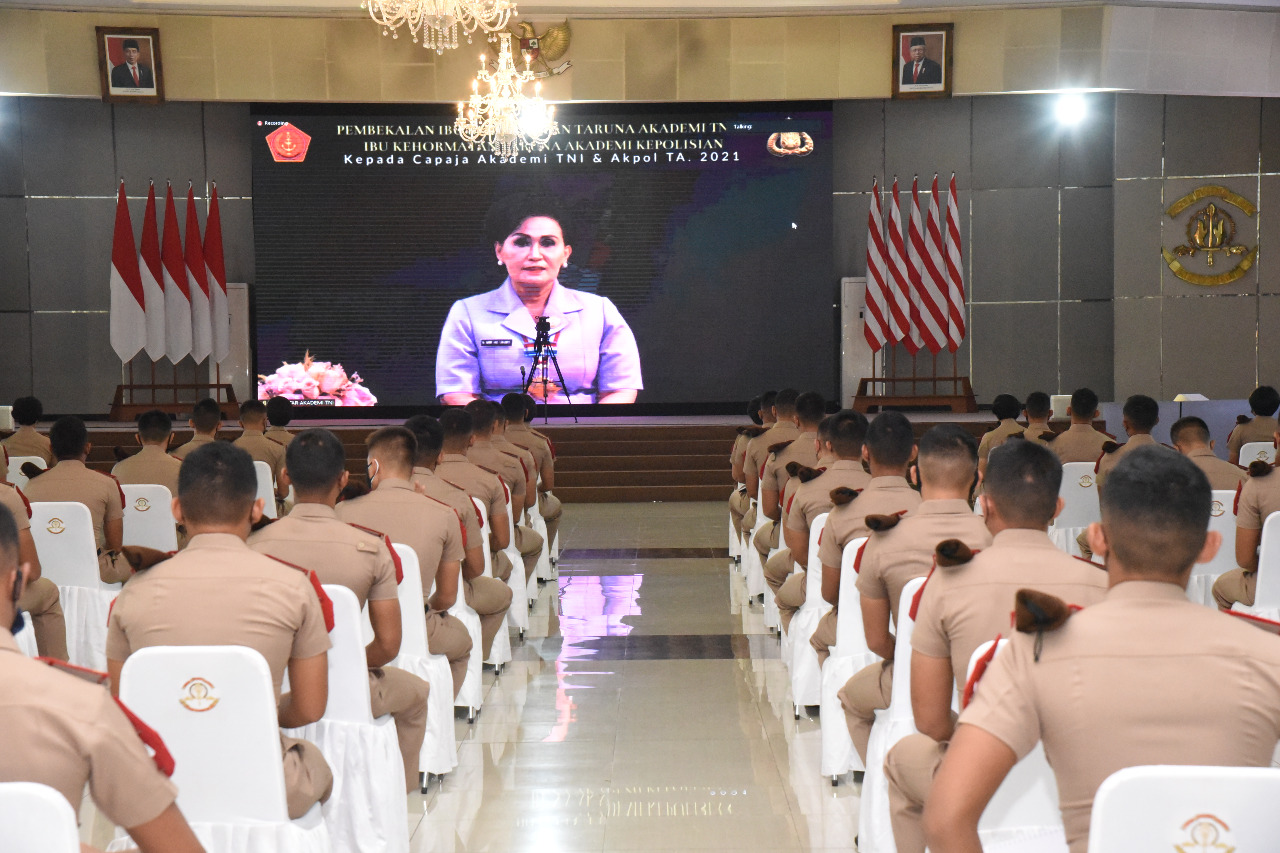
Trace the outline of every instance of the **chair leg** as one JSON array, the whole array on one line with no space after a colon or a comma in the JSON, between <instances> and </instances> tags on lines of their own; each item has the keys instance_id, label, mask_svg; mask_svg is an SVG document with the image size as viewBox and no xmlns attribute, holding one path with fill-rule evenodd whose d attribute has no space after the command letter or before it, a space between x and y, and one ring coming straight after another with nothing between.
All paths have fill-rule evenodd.
<instances>
[{"instance_id":1,"label":"chair leg","mask_svg":"<svg viewBox=\"0 0 1280 853\"><path fill-rule=\"evenodd\" d=\"M478 715L478 710L472 707L468 707L468 724L474 724L475 721Z\"/></svg>"}]
</instances>

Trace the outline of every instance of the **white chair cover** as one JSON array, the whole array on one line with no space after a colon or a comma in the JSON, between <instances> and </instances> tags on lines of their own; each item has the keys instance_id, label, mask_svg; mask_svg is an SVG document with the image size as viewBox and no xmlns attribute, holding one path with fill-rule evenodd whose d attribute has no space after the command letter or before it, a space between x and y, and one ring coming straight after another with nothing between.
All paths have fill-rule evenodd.
<instances>
[{"instance_id":1,"label":"white chair cover","mask_svg":"<svg viewBox=\"0 0 1280 853\"><path fill-rule=\"evenodd\" d=\"M785 643L786 639L783 633L780 612L773 589L766 587L763 605L763 616L765 627L772 631L779 632L781 640ZM770 549L769 560L775 555L779 549Z\"/></svg>"},{"instance_id":2,"label":"white chair cover","mask_svg":"<svg viewBox=\"0 0 1280 853\"><path fill-rule=\"evenodd\" d=\"M1270 464L1275 462L1276 454L1276 449L1273 442L1251 442L1242 445L1239 457L1239 465L1246 467L1254 461L1263 461Z\"/></svg>"},{"instance_id":3,"label":"white chair cover","mask_svg":"<svg viewBox=\"0 0 1280 853\"><path fill-rule=\"evenodd\" d=\"M915 578L905 586L901 596L896 625L894 677L889 708L877 712L869 739L859 818L859 850L863 853L895 853L896 849L889 817L888 787L883 768L888 751L901 739L916 732L910 694L911 635L915 625L910 613L913 598L925 582L926 578Z\"/></svg>"},{"instance_id":4,"label":"white chair cover","mask_svg":"<svg viewBox=\"0 0 1280 853\"><path fill-rule=\"evenodd\" d=\"M1100 521L1100 512L1094 463L1078 462L1063 464L1063 476L1059 495L1064 501L1063 511L1049 528L1049 537L1058 548L1073 556L1082 556L1076 540L1080 533L1092 523Z\"/></svg>"},{"instance_id":5,"label":"white chair cover","mask_svg":"<svg viewBox=\"0 0 1280 853\"><path fill-rule=\"evenodd\" d=\"M39 654L33 625L29 613L23 611L21 615L23 619L23 628L13 637L19 649L25 656L34 658Z\"/></svg>"},{"instance_id":6,"label":"white chair cover","mask_svg":"<svg viewBox=\"0 0 1280 853\"><path fill-rule=\"evenodd\" d=\"M539 506L535 503L529 510L532 529L542 537L543 543L535 573L536 580L548 581L557 577L557 573L550 560L550 550L548 542L548 532L546 522L540 512Z\"/></svg>"},{"instance_id":7,"label":"white chair cover","mask_svg":"<svg viewBox=\"0 0 1280 853\"><path fill-rule=\"evenodd\" d=\"M123 541L125 545L145 546L167 552L176 551L178 546L175 520L172 514L172 494L164 485L121 485L125 497Z\"/></svg>"},{"instance_id":8,"label":"white chair cover","mask_svg":"<svg viewBox=\"0 0 1280 853\"><path fill-rule=\"evenodd\" d=\"M80 853L80 844L76 813L62 794L49 786L30 782L0 782L0 849L8 853Z\"/></svg>"},{"instance_id":9,"label":"white chair cover","mask_svg":"<svg viewBox=\"0 0 1280 853\"><path fill-rule=\"evenodd\" d=\"M1214 559L1208 563L1193 565L1187 589L1188 599L1195 603L1216 607L1212 594L1212 587L1217 578L1226 572L1236 568L1235 547L1236 517L1234 511L1235 492L1231 490L1214 490L1212 494L1211 515L1208 529L1222 535L1222 545Z\"/></svg>"},{"instance_id":10,"label":"white chair cover","mask_svg":"<svg viewBox=\"0 0 1280 853\"><path fill-rule=\"evenodd\" d=\"M810 529L809 544L805 575L806 601L793 617L785 646L789 644L788 662L790 671L792 695L797 719L802 706L820 705L822 693L822 675L816 652L809 643L819 621L832 607L822 596L822 564L818 555L819 541L823 532L828 514L824 513L816 517Z\"/></svg>"},{"instance_id":11,"label":"white chair cover","mask_svg":"<svg viewBox=\"0 0 1280 853\"><path fill-rule=\"evenodd\" d=\"M408 850L408 816L403 767L393 719L388 715L374 719L371 711L368 673L361 627L360 605L354 593L345 586L326 584L324 590L333 603L334 627L330 634L332 647L328 653L329 697L324 715L320 721L303 727L284 730L288 736L309 740L321 751L334 774L332 795L322 806L322 816L337 850L370 853Z\"/></svg>"},{"instance_id":12,"label":"white chair cover","mask_svg":"<svg viewBox=\"0 0 1280 853\"><path fill-rule=\"evenodd\" d=\"M66 627L69 659L72 664L102 671L106 669L105 646L109 608L120 588L119 584L103 584L100 579L92 521L89 511L83 504L72 502L32 502L31 507L31 530L41 562L42 574L58 586Z\"/></svg>"},{"instance_id":13,"label":"white chair cover","mask_svg":"<svg viewBox=\"0 0 1280 853\"><path fill-rule=\"evenodd\" d=\"M743 545L744 551L744 572L747 582L748 595L754 597L762 594L768 590L765 580L759 554L754 545L755 535L768 520L758 506L758 499L751 502L757 507L755 524Z\"/></svg>"},{"instance_id":14,"label":"white chair cover","mask_svg":"<svg viewBox=\"0 0 1280 853\"><path fill-rule=\"evenodd\" d=\"M241 646L189 646L143 648L128 657L121 672L121 700L160 734L175 760L174 784L178 787L178 806L209 853L328 853L333 847L318 804L299 820L288 820L275 697L269 668L259 652ZM120 829L108 851L132 849L132 843ZM195 677L208 687L199 695L188 683Z\"/></svg>"},{"instance_id":15,"label":"white chair cover","mask_svg":"<svg viewBox=\"0 0 1280 853\"><path fill-rule=\"evenodd\" d=\"M8 463L7 480L21 489L25 488L29 480L21 471L22 465L29 462L43 470L47 470L47 465L43 457L19 456L11 456Z\"/></svg>"},{"instance_id":16,"label":"white chair cover","mask_svg":"<svg viewBox=\"0 0 1280 853\"><path fill-rule=\"evenodd\" d=\"M518 569L523 579L523 564L518 552L514 545L514 527L510 527L511 542L503 551L511 561L513 567L511 576L507 582L513 593L512 604L507 613L506 620L507 625L518 630L522 638L530 625L528 608L517 606L521 600L520 585L515 576ZM488 537L488 528L484 526L489 523L486 510L479 502L475 502L480 512L486 560L485 576L493 577L493 556ZM507 508L509 513L510 507L508 502Z\"/></svg>"},{"instance_id":17,"label":"white chair cover","mask_svg":"<svg viewBox=\"0 0 1280 853\"><path fill-rule=\"evenodd\" d=\"M277 517L277 509L273 473L270 466L266 462L254 460L254 465L257 478L257 493L255 497L264 501L264 516L273 519Z\"/></svg>"},{"instance_id":18,"label":"white chair cover","mask_svg":"<svg viewBox=\"0 0 1280 853\"><path fill-rule=\"evenodd\" d=\"M1267 516L1263 524L1258 555L1258 568L1254 604L1250 607L1237 601L1230 609L1266 618L1276 618L1275 614L1280 613L1280 511Z\"/></svg>"},{"instance_id":19,"label":"white chair cover","mask_svg":"<svg viewBox=\"0 0 1280 853\"><path fill-rule=\"evenodd\" d=\"M1088 853L1152 853L1178 850L1195 851L1251 851L1274 850L1280 837L1280 811L1274 806L1280 795L1280 771L1272 768L1180 766L1141 766L1121 769L1103 781L1094 798L1091 819Z\"/></svg>"},{"instance_id":20,"label":"white chair cover","mask_svg":"<svg viewBox=\"0 0 1280 853\"><path fill-rule=\"evenodd\" d=\"M732 514L730 514L728 525L728 535L729 543L728 550L730 559L736 563L741 554L741 542L733 522ZM731 495L736 494L738 490L743 485L735 482L734 489Z\"/></svg>"},{"instance_id":21,"label":"white chair cover","mask_svg":"<svg viewBox=\"0 0 1280 853\"><path fill-rule=\"evenodd\" d=\"M850 771L862 771L864 767L849 735L838 693L851 677L863 668L881 659L867 647L863 625L859 594L856 586L853 565L858 551L867 540L864 536L848 542L842 552L837 641L823 667L820 712L822 747L820 773L836 784L840 776Z\"/></svg>"}]
</instances>

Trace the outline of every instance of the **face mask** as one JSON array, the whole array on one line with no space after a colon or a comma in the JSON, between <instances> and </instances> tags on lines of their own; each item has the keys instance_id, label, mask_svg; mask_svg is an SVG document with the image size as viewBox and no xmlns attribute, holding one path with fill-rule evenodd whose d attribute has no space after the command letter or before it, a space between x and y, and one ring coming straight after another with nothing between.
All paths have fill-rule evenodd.
<instances>
[{"instance_id":1,"label":"face mask","mask_svg":"<svg viewBox=\"0 0 1280 853\"><path fill-rule=\"evenodd\" d=\"M11 595L11 600L15 606L15 616L12 624L10 628L12 634L17 635L25 626L25 622L22 611L16 608L21 595L23 579L23 573L20 571L15 574L15 578Z\"/></svg>"}]
</instances>

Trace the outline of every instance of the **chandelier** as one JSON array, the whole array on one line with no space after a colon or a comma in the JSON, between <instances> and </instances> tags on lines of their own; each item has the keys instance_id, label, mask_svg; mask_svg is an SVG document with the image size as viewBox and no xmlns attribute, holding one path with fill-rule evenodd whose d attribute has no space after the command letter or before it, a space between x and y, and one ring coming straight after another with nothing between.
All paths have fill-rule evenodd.
<instances>
[{"instance_id":1,"label":"chandelier","mask_svg":"<svg viewBox=\"0 0 1280 853\"><path fill-rule=\"evenodd\" d=\"M511 48L511 33L500 33L500 50L496 69L490 70L485 55L480 55L481 69L472 86L473 90L468 103L459 102L455 130L466 142L487 142L497 156L506 158L514 156L521 150L545 147L551 136L558 132L558 125L554 119L554 107L544 102L540 95L540 83L535 82L533 98L522 93L524 85L535 78L529 67L529 56L525 54L525 71L516 69ZM480 94L481 83L487 85L488 92Z\"/></svg>"},{"instance_id":2,"label":"chandelier","mask_svg":"<svg viewBox=\"0 0 1280 853\"><path fill-rule=\"evenodd\" d=\"M362 0L360 8L368 10L373 20L383 27L383 35L398 39L398 30L403 25L407 27L416 44L421 39L424 48L434 48L439 55L447 48L457 48L460 28L471 43L471 34L479 28L487 32L489 41L495 40L495 32L506 28L511 17L517 13L516 4L510 0Z\"/></svg>"}]
</instances>

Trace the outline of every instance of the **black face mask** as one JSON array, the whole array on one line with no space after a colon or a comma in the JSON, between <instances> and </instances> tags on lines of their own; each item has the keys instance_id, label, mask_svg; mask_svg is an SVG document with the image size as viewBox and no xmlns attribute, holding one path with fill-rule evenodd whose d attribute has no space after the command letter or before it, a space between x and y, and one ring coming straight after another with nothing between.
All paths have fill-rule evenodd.
<instances>
[{"instance_id":1,"label":"black face mask","mask_svg":"<svg viewBox=\"0 0 1280 853\"><path fill-rule=\"evenodd\" d=\"M23 577L22 571L18 571L15 576L13 587L11 593L11 600L15 607L15 616L12 624L10 628L12 634L17 635L25 626L25 621L21 610L17 608L17 603L21 596Z\"/></svg>"},{"instance_id":2,"label":"black face mask","mask_svg":"<svg viewBox=\"0 0 1280 853\"><path fill-rule=\"evenodd\" d=\"M22 611L16 611L14 619L10 629L12 634L16 635L24 629L25 625Z\"/></svg>"}]
</instances>

